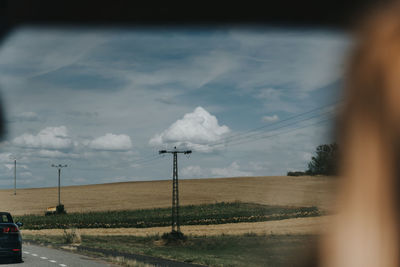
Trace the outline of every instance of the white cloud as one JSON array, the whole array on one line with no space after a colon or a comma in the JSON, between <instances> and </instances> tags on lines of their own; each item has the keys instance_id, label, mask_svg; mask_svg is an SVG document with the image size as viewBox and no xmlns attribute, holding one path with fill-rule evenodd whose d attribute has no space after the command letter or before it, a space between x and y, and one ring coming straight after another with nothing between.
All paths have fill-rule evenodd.
<instances>
[{"instance_id":1,"label":"white cloud","mask_svg":"<svg viewBox=\"0 0 400 267\"><path fill-rule=\"evenodd\" d=\"M80 156L76 154L70 153L66 153L56 150L40 150L36 155L43 158L79 158Z\"/></svg>"},{"instance_id":2,"label":"white cloud","mask_svg":"<svg viewBox=\"0 0 400 267\"><path fill-rule=\"evenodd\" d=\"M263 88L265 89L260 89L256 96L257 98L262 99L275 100L279 100L282 95L282 94L279 90L272 88Z\"/></svg>"},{"instance_id":3,"label":"white cloud","mask_svg":"<svg viewBox=\"0 0 400 267\"><path fill-rule=\"evenodd\" d=\"M37 113L33 112L23 112L19 114L14 116L11 116L10 121L13 122L26 122L39 121L40 119L39 115Z\"/></svg>"},{"instance_id":4,"label":"white cloud","mask_svg":"<svg viewBox=\"0 0 400 267\"><path fill-rule=\"evenodd\" d=\"M231 35L232 39L240 43L242 47L243 51L257 51L258 55L255 61L259 62L263 59L270 64L257 65L258 68L245 79L239 82L242 88L249 88L273 83L286 86L291 89L291 93L307 93L327 85L338 79L342 73L342 64L346 50L350 43L348 37L340 33L320 31L316 31L305 33L301 31L268 31L264 32L254 31L232 30Z\"/></svg>"},{"instance_id":5,"label":"white cloud","mask_svg":"<svg viewBox=\"0 0 400 267\"><path fill-rule=\"evenodd\" d=\"M47 127L41 131L36 135L25 133L13 139L13 144L21 147L34 148L64 150L72 148L73 143L68 134L67 128L64 125L59 127Z\"/></svg>"},{"instance_id":6,"label":"white cloud","mask_svg":"<svg viewBox=\"0 0 400 267\"><path fill-rule=\"evenodd\" d=\"M255 171L263 171L267 170L270 166L271 165L270 162L266 161L267 162L256 162L250 161L249 164L250 168Z\"/></svg>"},{"instance_id":7,"label":"white cloud","mask_svg":"<svg viewBox=\"0 0 400 267\"><path fill-rule=\"evenodd\" d=\"M213 168L211 169L211 173L213 176L222 177L235 177L252 176L253 174L254 173L250 172L241 171L240 168L239 164L235 161L229 166L225 168Z\"/></svg>"},{"instance_id":8,"label":"white cloud","mask_svg":"<svg viewBox=\"0 0 400 267\"><path fill-rule=\"evenodd\" d=\"M183 118L175 122L167 129L161 133L156 135L149 141L150 145L156 146L167 145L190 148L200 152L209 152L215 149L210 146L210 143L217 142L226 134L230 132L230 130L226 125L220 126L216 117L212 115L203 108L198 106L193 112L185 114Z\"/></svg>"},{"instance_id":9,"label":"white cloud","mask_svg":"<svg viewBox=\"0 0 400 267\"><path fill-rule=\"evenodd\" d=\"M105 135L97 138L89 142L89 147L96 150L100 150L119 151L124 151L129 150L132 148L132 144L131 140L129 136L124 134L118 135L110 133L108 133Z\"/></svg>"},{"instance_id":10,"label":"white cloud","mask_svg":"<svg viewBox=\"0 0 400 267\"><path fill-rule=\"evenodd\" d=\"M257 99L261 100L264 104L267 109L270 110L276 111L280 110L288 112L295 112L296 110L295 105L294 105L290 102L287 101L287 95L277 89L273 88L262 88L264 89L256 90L256 91L253 96ZM299 92L295 93L297 94L291 94L294 96L298 96Z\"/></svg>"},{"instance_id":11,"label":"white cloud","mask_svg":"<svg viewBox=\"0 0 400 267\"><path fill-rule=\"evenodd\" d=\"M9 170L13 169L14 168L14 164L4 164L5 167Z\"/></svg>"},{"instance_id":12,"label":"white cloud","mask_svg":"<svg viewBox=\"0 0 400 267\"><path fill-rule=\"evenodd\" d=\"M34 66L31 68L24 68L25 74L30 76L35 75L39 75L53 71L77 62L96 47L106 40L105 36L94 32L67 30L62 31L58 30L41 28L30 28L26 27L20 29L9 36L5 41L4 48L0 51L2 64L14 65L17 64Z\"/></svg>"},{"instance_id":13,"label":"white cloud","mask_svg":"<svg viewBox=\"0 0 400 267\"><path fill-rule=\"evenodd\" d=\"M279 117L275 114L271 116L263 116L262 119L263 122L274 122L279 120Z\"/></svg>"},{"instance_id":14,"label":"white cloud","mask_svg":"<svg viewBox=\"0 0 400 267\"><path fill-rule=\"evenodd\" d=\"M32 175L32 173L28 171L23 172L20 173L18 174L24 177L31 177Z\"/></svg>"},{"instance_id":15,"label":"white cloud","mask_svg":"<svg viewBox=\"0 0 400 267\"><path fill-rule=\"evenodd\" d=\"M181 172L182 175L187 178L193 178L204 177L205 175L205 174L203 170L200 166L195 165L193 166L188 166L182 169Z\"/></svg>"},{"instance_id":16,"label":"white cloud","mask_svg":"<svg viewBox=\"0 0 400 267\"><path fill-rule=\"evenodd\" d=\"M131 81L134 86L141 87L170 84L171 82L180 84L186 88L197 89L219 78L236 70L240 65L232 55L221 50L213 50L213 51L193 56L188 57L179 62L175 62L167 68L158 69L151 72L135 71L123 72L126 76L125 78Z\"/></svg>"},{"instance_id":17,"label":"white cloud","mask_svg":"<svg viewBox=\"0 0 400 267\"><path fill-rule=\"evenodd\" d=\"M0 153L0 162L11 162L12 160L12 154L10 153Z\"/></svg>"}]
</instances>

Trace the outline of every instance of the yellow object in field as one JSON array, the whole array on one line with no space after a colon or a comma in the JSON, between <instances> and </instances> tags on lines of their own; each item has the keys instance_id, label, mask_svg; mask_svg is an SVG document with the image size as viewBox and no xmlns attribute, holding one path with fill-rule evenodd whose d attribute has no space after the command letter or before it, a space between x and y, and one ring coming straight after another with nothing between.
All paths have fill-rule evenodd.
<instances>
[{"instance_id":1,"label":"yellow object in field","mask_svg":"<svg viewBox=\"0 0 400 267\"><path fill-rule=\"evenodd\" d=\"M48 207L45 213L45 215L49 215L56 214L57 210L56 207Z\"/></svg>"}]
</instances>

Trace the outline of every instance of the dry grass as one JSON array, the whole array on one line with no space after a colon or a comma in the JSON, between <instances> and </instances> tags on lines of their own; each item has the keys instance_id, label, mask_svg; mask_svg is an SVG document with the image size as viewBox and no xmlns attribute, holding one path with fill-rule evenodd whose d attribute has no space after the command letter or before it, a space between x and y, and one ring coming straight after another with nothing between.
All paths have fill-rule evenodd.
<instances>
[{"instance_id":1,"label":"dry grass","mask_svg":"<svg viewBox=\"0 0 400 267\"><path fill-rule=\"evenodd\" d=\"M336 185L336 179L325 177L308 177L267 176L262 177L231 178L180 180L180 203L183 205L238 201L274 205L307 206L316 206L323 210L330 210ZM167 181L134 182L62 187L61 194L62 202L68 212L80 212L114 210L128 210L161 207L169 207L171 203L171 194L172 182ZM46 208L57 205L58 197L56 188L37 188L33 189L21 189L17 191L17 195L13 196L13 190L0 190L0 211L10 211L13 215L35 214L44 214Z\"/></svg>"},{"instance_id":2,"label":"dry grass","mask_svg":"<svg viewBox=\"0 0 400 267\"><path fill-rule=\"evenodd\" d=\"M123 257L108 257L107 259L112 262L117 263L120 265L128 267L155 267L157 266L153 265L136 261L136 260L131 259L127 259Z\"/></svg>"},{"instance_id":3,"label":"dry grass","mask_svg":"<svg viewBox=\"0 0 400 267\"><path fill-rule=\"evenodd\" d=\"M231 235L241 235L251 233L260 235L269 234L279 235L296 234L317 234L324 233L333 217L331 216L322 216L320 217L296 218L276 221L272 221L248 223L241 223L210 225L195 225L181 226L181 230L187 235L200 236L218 236L222 234ZM133 236L143 236L160 235L171 230L170 227L153 227L151 228L106 228L84 229L79 230L81 235L104 236L118 236L122 235ZM28 235L43 235L47 236L56 235L61 236L65 231L61 229L47 229L43 230L22 230L22 233Z\"/></svg>"},{"instance_id":4,"label":"dry grass","mask_svg":"<svg viewBox=\"0 0 400 267\"><path fill-rule=\"evenodd\" d=\"M63 240L65 244L80 244L82 241L80 231L77 229L73 228L71 229L64 229L63 236Z\"/></svg>"}]
</instances>

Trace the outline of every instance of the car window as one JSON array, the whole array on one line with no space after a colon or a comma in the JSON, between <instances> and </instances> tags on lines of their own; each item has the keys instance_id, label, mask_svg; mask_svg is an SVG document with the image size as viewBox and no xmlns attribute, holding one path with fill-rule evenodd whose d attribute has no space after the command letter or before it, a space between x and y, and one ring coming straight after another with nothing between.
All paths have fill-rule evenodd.
<instances>
[{"instance_id":1,"label":"car window","mask_svg":"<svg viewBox=\"0 0 400 267\"><path fill-rule=\"evenodd\" d=\"M180 250L167 240L192 235L186 243L190 262L218 266L252 266L277 266L294 250L300 250L315 240L314 233L321 233L329 218L335 186L337 147L331 129L341 101L339 92L343 81L343 57L353 41L345 33L318 29L295 29L283 27L249 28L226 27L116 28L50 28L33 26L18 28L5 39L0 50L0 87L5 109L8 134L0 149L0 186L18 197L0 199L5 207L13 207L12 215L28 230L63 227L98 228L92 235L108 231L129 231L131 251L137 246L144 246L136 228L143 228L149 236L149 242L170 249ZM99 242L106 244L120 241L111 236ZM280 251L278 243L289 249ZM179 254L174 259L186 262ZM40 215L35 218L24 215Z\"/></svg>"},{"instance_id":2,"label":"car window","mask_svg":"<svg viewBox=\"0 0 400 267\"><path fill-rule=\"evenodd\" d=\"M0 218L1 219L0 223L8 223L12 222L12 220L11 216L6 214L2 214Z\"/></svg>"}]
</instances>

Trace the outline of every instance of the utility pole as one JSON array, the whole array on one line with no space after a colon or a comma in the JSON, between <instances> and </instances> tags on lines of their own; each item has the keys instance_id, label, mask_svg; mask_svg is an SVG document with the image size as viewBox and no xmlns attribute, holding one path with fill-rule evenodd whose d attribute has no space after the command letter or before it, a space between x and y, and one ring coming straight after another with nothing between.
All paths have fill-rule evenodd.
<instances>
[{"instance_id":1,"label":"utility pole","mask_svg":"<svg viewBox=\"0 0 400 267\"><path fill-rule=\"evenodd\" d=\"M14 195L16 195L16 166L17 158L13 156L10 156L10 159L14 160Z\"/></svg>"},{"instance_id":2,"label":"utility pole","mask_svg":"<svg viewBox=\"0 0 400 267\"><path fill-rule=\"evenodd\" d=\"M178 161L177 154L181 153L184 154L189 154L193 152L190 150L181 150L183 151L177 150L175 146L174 148L175 149L170 151L166 150L160 150L159 153L160 154L170 153L173 154L173 180L172 201L172 229L171 234L175 235L180 238L181 230L180 232L179 210L179 198L178 177Z\"/></svg>"},{"instance_id":3,"label":"utility pole","mask_svg":"<svg viewBox=\"0 0 400 267\"><path fill-rule=\"evenodd\" d=\"M51 167L54 167L58 169L58 203L59 207L61 205L60 190L60 183L61 169L65 167L67 167L67 165L62 165L60 164L56 165L52 164Z\"/></svg>"}]
</instances>

